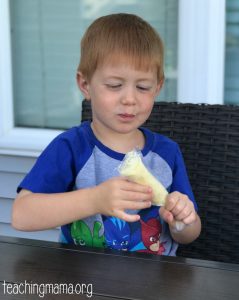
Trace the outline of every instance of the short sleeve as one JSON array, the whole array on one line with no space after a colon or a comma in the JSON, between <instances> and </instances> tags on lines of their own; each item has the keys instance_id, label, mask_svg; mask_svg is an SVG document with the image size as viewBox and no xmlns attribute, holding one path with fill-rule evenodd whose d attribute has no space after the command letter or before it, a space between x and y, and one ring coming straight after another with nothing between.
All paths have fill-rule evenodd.
<instances>
[{"instance_id":1,"label":"short sleeve","mask_svg":"<svg viewBox=\"0 0 239 300\"><path fill-rule=\"evenodd\" d=\"M35 193L53 193L64 192L72 190L74 185L75 171L71 146L70 142L65 138L63 134L55 138L42 153L37 160L34 166L21 182L17 189L18 193L21 189L26 189L31 191Z\"/></svg>"},{"instance_id":2,"label":"short sleeve","mask_svg":"<svg viewBox=\"0 0 239 300\"><path fill-rule=\"evenodd\" d=\"M187 195L189 198L194 204L195 209L198 210L198 207L196 202L194 196L189 180L186 169L183 157L178 145L177 146L175 157L175 160L173 170L173 181L170 190L170 192L177 191Z\"/></svg>"}]
</instances>

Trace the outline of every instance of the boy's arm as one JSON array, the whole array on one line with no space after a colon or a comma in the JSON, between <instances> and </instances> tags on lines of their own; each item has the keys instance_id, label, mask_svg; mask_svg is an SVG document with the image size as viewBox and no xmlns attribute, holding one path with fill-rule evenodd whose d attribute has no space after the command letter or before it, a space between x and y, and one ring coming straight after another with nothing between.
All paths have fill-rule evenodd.
<instances>
[{"instance_id":1,"label":"boy's arm","mask_svg":"<svg viewBox=\"0 0 239 300\"><path fill-rule=\"evenodd\" d=\"M129 222L133 222L139 220L139 215L126 214L125 210L140 210L151 206L152 192L149 187L130 182L123 178L116 177L91 188L87 188L69 192L51 194L33 193L27 190L22 190L16 198L13 205L12 218L12 224L15 229L27 231L42 230L52 228L66 224L94 215L98 213L117 217Z\"/></svg>"},{"instance_id":2,"label":"boy's arm","mask_svg":"<svg viewBox=\"0 0 239 300\"><path fill-rule=\"evenodd\" d=\"M12 212L12 225L15 229L20 230L28 231L43 230L57 227L71 222L75 220L87 217L96 213L94 203L93 193L88 189L84 189L70 192L50 194L34 193L23 189L17 196L14 202Z\"/></svg>"}]
</instances>

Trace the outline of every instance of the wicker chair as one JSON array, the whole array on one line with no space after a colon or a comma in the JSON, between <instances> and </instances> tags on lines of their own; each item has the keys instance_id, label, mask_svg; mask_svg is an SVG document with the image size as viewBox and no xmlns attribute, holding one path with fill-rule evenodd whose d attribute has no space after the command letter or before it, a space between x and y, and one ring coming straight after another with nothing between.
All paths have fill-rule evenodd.
<instances>
[{"instance_id":1,"label":"wicker chair","mask_svg":"<svg viewBox=\"0 0 239 300\"><path fill-rule=\"evenodd\" d=\"M156 102L151 115L144 125L146 127L156 132L160 132L178 142L183 153L190 180L199 208L199 212L202 222L202 232L199 238L189 245L180 245L178 252L178 256L226 262L239 263L239 107L222 105L190 104L183 104L163 102ZM89 103L84 100L82 112L82 120L86 120L91 118L91 111Z\"/></svg>"}]
</instances>

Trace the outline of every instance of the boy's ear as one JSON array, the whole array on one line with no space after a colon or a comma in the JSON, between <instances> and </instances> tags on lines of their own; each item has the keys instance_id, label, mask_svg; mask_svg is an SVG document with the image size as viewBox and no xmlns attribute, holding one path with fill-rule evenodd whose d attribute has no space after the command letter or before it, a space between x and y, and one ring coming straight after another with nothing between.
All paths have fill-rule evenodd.
<instances>
[{"instance_id":1,"label":"boy's ear","mask_svg":"<svg viewBox=\"0 0 239 300\"><path fill-rule=\"evenodd\" d=\"M161 79L157 86L156 92L156 96L159 94L162 88L164 83L164 79Z\"/></svg>"},{"instance_id":2,"label":"boy's ear","mask_svg":"<svg viewBox=\"0 0 239 300\"><path fill-rule=\"evenodd\" d=\"M89 85L88 81L83 74L79 71L78 70L76 78L78 86L82 93L85 99L90 100Z\"/></svg>"}]
</instances>

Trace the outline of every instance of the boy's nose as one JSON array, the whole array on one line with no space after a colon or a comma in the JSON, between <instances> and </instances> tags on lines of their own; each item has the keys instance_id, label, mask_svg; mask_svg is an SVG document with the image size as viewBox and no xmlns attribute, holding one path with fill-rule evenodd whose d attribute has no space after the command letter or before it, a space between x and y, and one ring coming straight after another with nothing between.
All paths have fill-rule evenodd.
<instances>
[{"instance_id":1,"label":"boy's nose","mask_svg":"<svg viewBox=\"0 0 239 300\"><path fill-rule=\"evenodd\" d=\"M135 92L133 88L129 88L129 90L128 88L122 96L122 103L125 105L135 105L136 103L136 97Z\"/></svg>"}]
</instances>

